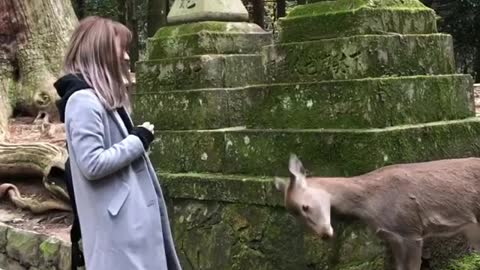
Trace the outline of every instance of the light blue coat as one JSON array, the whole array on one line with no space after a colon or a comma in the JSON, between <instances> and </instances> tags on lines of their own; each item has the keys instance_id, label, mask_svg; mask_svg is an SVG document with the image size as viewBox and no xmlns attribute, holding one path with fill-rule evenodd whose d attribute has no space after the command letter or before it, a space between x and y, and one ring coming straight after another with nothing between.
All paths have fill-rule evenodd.
<instances>
[{"instance_id":1,"label":"light blue coat","mask_svg":"<svg viewBox=\"0 0 480 270\"><path fill-rule=\"evenodd\" d=\"M154 170L141 142L137 136L129 135L123 122L117 112L107 111L91 89L76 91L68 100L65 115L66 133L70 156L71 171L82 235L82 240L87 270L180 270L181 268L174 246L164 198Z\"/></svg>"}]
</instances>

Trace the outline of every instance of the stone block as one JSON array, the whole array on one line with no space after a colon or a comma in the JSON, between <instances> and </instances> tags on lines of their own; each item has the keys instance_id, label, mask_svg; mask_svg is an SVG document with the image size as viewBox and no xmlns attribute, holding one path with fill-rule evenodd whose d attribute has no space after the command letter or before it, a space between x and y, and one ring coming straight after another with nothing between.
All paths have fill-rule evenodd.
<instances>
[{"instance_id":1,"label":"stone block","mask_svg":"<svg viewBox=\"0 0 480 270\"><path fill-rule=\"evenodd\" d=\"M440 75L434 76L399 77L352 80L346 81L286 84L258 85L244 88L224 89L211 89L188 91L160 92L135 96L135 117L138 122L150 121L160 130L181 130L216 129L225 127L244 126L249 128L302 129L329 128L379 128L400 125L459 119L475 116L472 92L472 78L467 75Z\"/></svg>"},{"instance_id":2,"label":"stone block","mask_svg":"<svg viewBox=\"0 0 480 270\"><path fill-rule=\"evenodd\" d=\"M431 34L437 32L436 20L434 11L429 9L380 9L362 8L359 10L313 14L305 16L297 16L282 18L279 22L279 42L284 43L308 41L333 38L361 35L402 34Z\"/></svg>"},{"instance_id":3,"label":"stone block","mask_svg":"<svg viewBox=\"0 0 480 270\"><path fill-rule=\"evenodd\" d=\"M365 0L357 0L353 1L349 0L321 1L309 1L310 3L315 2L319 2L314 4L304 5L300 5L296 7L288 14L288 18L308 16L312 16L320 14L324 14L348 11L357 11L364 8L375 9L384 9L388 8L395 9L422 10L429 10L420 0L383 0L379 1Z\"/></svg>"},{"instance_id":4,"label":"stone block","mask_svg":"<svg viewBox=\"0 0 480 270\"><path fill-rule=\"evenodd\" d=\"M2 223L0 223L0 253L1 253L5 252L7 243L7 233L9 226L6 225Z\"/></svg>"},{"instance_id":5,"label":"stone block","mask_svg":"<svg viewBox=\"0 0 480 270\"><path fill-rule=\"evenodd\" d=\"M70 243L62 243L58 252L58 270L70 270L71 268L71 248Z\"/></svg>"},{"instance_id":6,"label":"stone block","mask_svg":"<svg viewBox=\"0 0 480 270\"><path fill-rule=\"evenodd\" d=\"M18 260L22 265L33 266L38 266L40 261L39 256L39 247L41 235L33 232L30 232L14 228L12 228L7 231L7 242L6 251L9 257L13 259Z\"/></svg>"},{"instance_id":7,"label":"stone block","mask_svg":"<svg viewBox=\"0 0 480 270\"><path fill-rule=\"evenodd\" d=\"M168 15L167 20L169 24L175 24L192 22L203 21L249 21L248 13L241 0L178 0L173 3L171 10Z\"/></svg>"},{"instance_id":8,"label":"stone block","mask_svg":"<svg viewBox=\"0 0 480 270\"><path fill-rule=\"evenodd\" d=\"M423 75L454 74L455 70L452 39L450 35L440 34L431 34L429 35L373 35L331 39L299 43L282 44L264 47L264 61L269 81L280 83L309 82L331 80L341 80L377 77Z\"/></svg>"},{"instance_id":9,"label":"stone block","mask_svg":"<svg viewBox=\"0 0 480 270\"><path fill-rule=\"evenodd\" d=\"M252 23L226 22L215 22L202 22L164 27L159 30L154 37L150 38L147 44L147 59L151 60L178 57L185 57L208 54L254 54L258 53L261 47L272 43L272 35L266 32L257 25Z\"/></svg>"},{"instance_id":10,"label":"stone block","mask_svg":"<svg viewBox=\"0 0 480 270\"><path fill-rule=\"evenodd\" d=\"M199 56L148 61L142 61L137 64L137 77L136 92L141 94L155 92L181 90L187 90L207 88L239 87L261 82L264 78L264 74L261 57L258 55L246 54L248 55L205 55Z\"/></svg>"},{"instance_id":11,"label":"stone block","mask_svg":"<svg viewBox=\"0 0 480 270\"><path fill-rule=\"evenodd\" d=\"M281 208L250 204L234 204L217 201L206 201L174 199L174 207L172 225L176 241L179 245L179 254L185 269L233 269L238 270L249 269L272 270L320 269L345 269L356 266L365 265L370 266L369 270L378 270L383 269L383 263L377 259L382 257L383 249L379 242L367 231L360 225L347 226L343 224L334 224L339 236L338 241L326 242L321 241L309 233L304 232L304 228Z\"/></svg>"},{"instance_id":12,"label":"stone block","mask_svg":"<svg viewBox=\"0 0 480 270\"><path fill-rule=\"evenodd\" d=\"M232 130L188 131L163 131L156 133L157 140L153 146L151 158L161 172L210 172L232 174L271 175L288 175L287 167L288 156L292 153L299 155L313 174L324 176L347 176L365 173L380 167L391 164L473 156L480 156L480 119L470 118L464 120L435 122L424 124L399 126L381 129L354 129L278 130L250 130L246 129Z\"/></svg>"},{"instance_id":13,"label":"stone block","mask_svg":"<svg viewBox=\"0 0 480 270\"><path fill-rule=\"evenodd\" d=\"M61 242L57 239L51 237L46 239L42 242L41 243L39 247L41 260L43 265L48 266L50 266L57 265L59 258L59 251L61 246Z\"/></svg>"}]
</instances>

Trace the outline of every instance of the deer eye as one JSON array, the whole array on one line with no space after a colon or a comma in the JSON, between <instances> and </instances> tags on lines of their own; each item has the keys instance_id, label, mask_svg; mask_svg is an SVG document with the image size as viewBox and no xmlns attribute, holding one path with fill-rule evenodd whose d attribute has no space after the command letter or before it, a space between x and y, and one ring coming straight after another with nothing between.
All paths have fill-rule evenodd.
<instances>
[{"instance_id":1,"label":"deer eye","mask_svg":"<svg viewBox=\"0 0 480 270\"><path fill-rule=\"evenodd\" d=\"M302 205L302 209L304 212L308 212L309 210L309 206L307 205Z\"/></svg>"}]
</instances>

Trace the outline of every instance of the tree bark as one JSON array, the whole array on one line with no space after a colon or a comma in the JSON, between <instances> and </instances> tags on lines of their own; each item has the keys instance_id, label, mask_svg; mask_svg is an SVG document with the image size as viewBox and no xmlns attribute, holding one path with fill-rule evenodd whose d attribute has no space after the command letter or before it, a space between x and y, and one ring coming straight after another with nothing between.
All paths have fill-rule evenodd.
<instances>
[{"instance_id":1,"label":"tree bark","mask_svg":"<svg viewBox=\"0 0 480 270\"><path fill-rule=\"evenodd\" d=\"M8 19L0 21L0 30L10 42L10 59L2 64L12 66L3 70L13 70L13 75L7 75L2 71L2 82L9 81L8 95L15 110L28 115L41 115L49 116L54 119L57 115L54 101L58 98L53 83L60 72L63 59L63 53L71 33L77 20L70 1L66 0L44 0L40 1L20 0L0 0L0 7L6 11L2 15Z\"/></svg>"}]
</instances>

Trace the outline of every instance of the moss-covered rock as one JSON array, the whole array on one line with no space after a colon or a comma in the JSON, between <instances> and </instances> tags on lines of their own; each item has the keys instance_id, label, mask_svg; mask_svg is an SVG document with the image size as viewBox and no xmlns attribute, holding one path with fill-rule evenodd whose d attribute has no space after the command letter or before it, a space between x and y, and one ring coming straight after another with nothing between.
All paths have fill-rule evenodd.
<instances>
[{"instance_id":1,"label":"moss-covered rock","mask_svg":"<svg viewBox=\"0 0 480 270\"><path fill-rule=\"evenodd\" d=\"M266 32L256 24L249 23L229 22L199 22L197 23L185 24L160 28L154 37L149 39L147 46L147 59L151 60L169 58L209 54L256 54L262 46L269 45L272 41L272 35Z\"/></svg>"},{"instance_id":2,"label":"moss-covered rock","mask_svg":"<svg viewBox=\"0 0 480 270\"><path fill-rule=\"evenodd\" d=\"M248 54L246 55L205 55L189 57L147 61L142 61L137 63L137 78L136 91L140 94L164 91L211 88L235 87L244 86L257 83L263 81L264 77L264 72L261 63L261 56Z\"/></svg>"},{"instance_id":3,"label":"moss-covered rock","mask_svg":"<svg viewBox=\"0 0 480 270\"><path fill-rule=\"evenodd\" d=\"M457 75L447 76L425 76L365 79L346 81L286 84L258 85L244 88L226 89L211 89L188 91L160 92L135 96L135 117L138 122L151 121L159 130L180 130L213 129L236 126L246 126L250 128L354 128L385 127L406 124L415 124L435 121L461 119L474 116L474 108L472 86L472 80L470 76Z\"/></svg>"},{"instance_id":4,"label":"moss-covered rock","mask_svg":"<svg viewBox=\"0 0 480 270\"><path fill-rule=\"evenodd\" d=\"M316 40L330 38L374 34L429 34L437 32L435 14L433 10L423 9L379 9L363 8L359 10L353 10L339 12L314 14L307 16L296 16L279 19L279 43L285 43Z\"/></svg>"},{"instance_id":5,"label":"moss-covered rock","mask_svg":"<svg viewBox=\"0 0 480 270\"><path fill-rule=\"evenodd\" d=\"M38 256L40 240L40 235L13 228L12 228L7 231L7 242L6 251L8 256L16 260L25 265L32 266L38 266L40 261Z\"/></svg>"},{"instance_id":6,"label":"moss-covered rock","mask_svg":"<svg viewBox=\"0 0 480 270\"><path fill-rule=\"evenodd\" d=\"M45 240L40 244L39 249L40 250L42 263L46 266L50 265L51 266L56 265L58 262L58 255L60 248L61 243L58 239L50 237Z\"/></svg>"},{"instance_id":7,"label":"moss-covered rock","mask_svg":"<svg viewBox=\"0 0 480 270\"><path fill-rule=\"evenodd\" d=\"M447 158L474 156L480 155L480 119L471 118L464 120L440 122L416 125L408 125L382 129L366 129L270 130L247 130L179 131L163 131L156 134L157 140L152 151L152 160L162 172L218 172L230 174L270 175L287 175L287 160L290 153L296 153L304 160L312 173L325 176L352 175L364 173L389 164L408 162L415 162Z\"/></svg>"},{"instance_id":8,"label":"moss-covered rock","mask_svg":"<svg viewBox=\"0 0 480 270\"><path fill-rule=\"evenodd\" d=\"M455 73L452 39L450 35L438 34L428 35L376 35L358 36L297 43L282 44L264 47L264 62L269 80L273 82L308 82L330 80L356 79L374 77L446 74L451 74Z\"/></svg>"},{"instance_id":9,"label":"moss-covered rock","mask_svg":"<svg viewBox=\"0 0 480 270\"><path fill-rule=\"evenodd\" d=\"M378 263L378 258L382 256L383 249L378 241L374 239L360 225L351 227L341 224L334 226L340 236L340 241L322 242L309 233L305 233L300 225L281 208L244 204L233 204L216 201L206 201L174 199L174 208L172 222L177 245L184 269L194 269L203 270L212 269L239 270L248 269L271 270L324 269L368 269L359 267L363 265L369 265L369 270L383 270L382 262Z\"/></svg>"},{"instance_id":10,"label":"moss-covered rock","mask_svg":"<svg viewBox=\"0 0 480 270\"><path fill-rule=\"evenodd\" d=\"M7 243L7 235L8 227L6 226L0 226L0 253L5 252L5 250Z\"/></svg>"}]
</instances>

